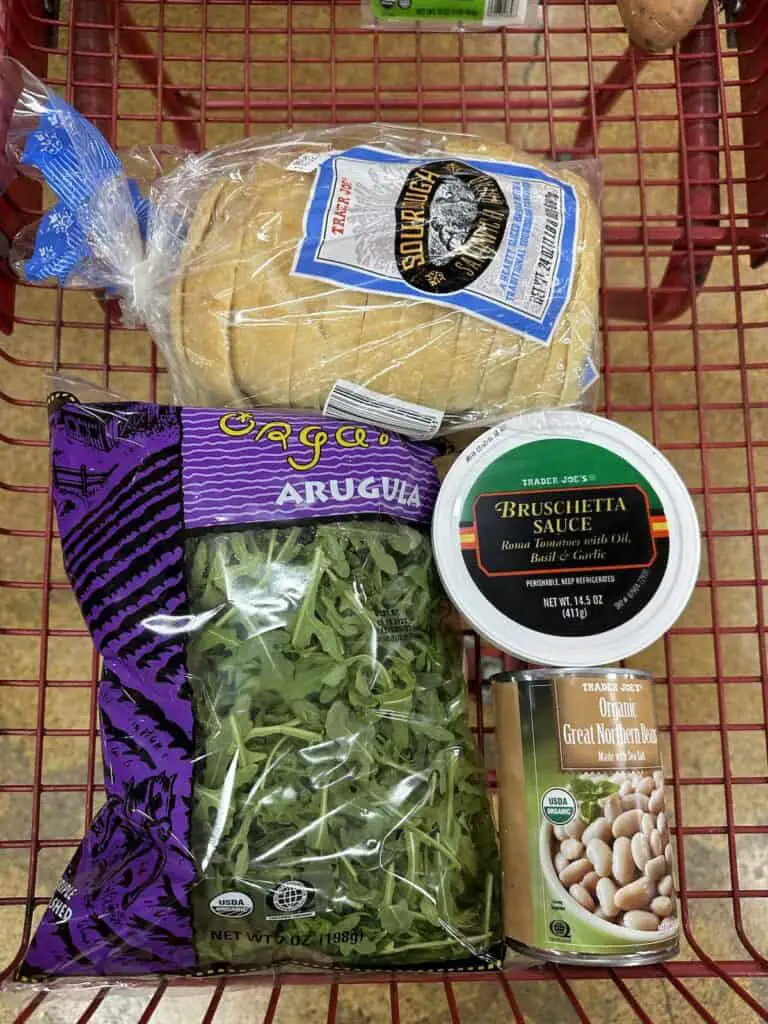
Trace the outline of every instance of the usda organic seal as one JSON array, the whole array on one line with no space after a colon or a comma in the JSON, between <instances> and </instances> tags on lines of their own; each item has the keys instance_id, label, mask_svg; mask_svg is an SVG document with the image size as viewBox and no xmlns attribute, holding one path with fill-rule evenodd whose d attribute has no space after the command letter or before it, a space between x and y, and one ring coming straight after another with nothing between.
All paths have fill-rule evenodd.
<instances>
[{"instance_id":1,"label":"usda organic seal","mask_svg":"<svg viewBox=\"0 0 768 1024\"><path fill-rule=\"evenodd\" d=\"M249 915L254 909L253 901L248 895L234 891L227 891L218 894L210 900L209 905L211 912L220 917L229 918L240 918Z\"/></svg>"},{"instance_id":2,"label":"usda organic seal","mask_svg":"<svg viewBox=\"0 0 768 1024\"><path fill-rule=\"evenodd\" d=\"M541 802L542 813L545 819L554 825L566 825L575 818L577 811L577 804L572 794L567 790L560 788L554 787L549 789L543 794Z\"/></svg>"}]
</instances>

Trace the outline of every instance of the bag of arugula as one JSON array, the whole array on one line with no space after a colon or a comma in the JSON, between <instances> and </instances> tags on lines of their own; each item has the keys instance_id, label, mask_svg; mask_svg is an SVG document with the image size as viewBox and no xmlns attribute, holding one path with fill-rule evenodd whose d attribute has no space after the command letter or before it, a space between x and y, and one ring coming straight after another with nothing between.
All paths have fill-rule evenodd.
<instances>
[{"instance_id":1,"label":"bag of arugula","mask_svg":"<svg viewBox=\"0 0 768 1024\"><path fill-rule=\"evenodd\" d=\"M441 621L442 592L436 577L427 529L438 486L431 451L374 428L293 413L255 413L131 404L87 406L63 395L51 405L54 494L66 569L104 666L99 698L107 800L59 884L19 973L25 980L60 974L116 975L257 968L283 961L364 968L464 965L491 966L500 932L498 859L489 807L469 736L459 648Z\"/></svg>"}]
</instances>

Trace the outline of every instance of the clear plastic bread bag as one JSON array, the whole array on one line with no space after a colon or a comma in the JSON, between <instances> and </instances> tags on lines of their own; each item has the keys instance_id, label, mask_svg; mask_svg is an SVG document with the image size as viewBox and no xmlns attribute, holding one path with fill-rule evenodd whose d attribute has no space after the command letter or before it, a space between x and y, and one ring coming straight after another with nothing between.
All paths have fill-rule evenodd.
<instances>
[{"instance_id":1,"label":"clear plastic bread bag","mask_svg":"<svg viewBox=\"0 0 768 1024\"><path fill-rule=\"evenodd\" d=\"M127 172L95 127L12 61L2 71L19 79L19 93L7 140L22 173L42 173L59 202L16 240L12 256L15 269L26 279L105 289L119 298L126 321L146 324L170 368L174 399L184 404L312 409L372 422L419 439L483 425L528 408L584 405L596 379L600 264L600 218L595 194L599 173L596 163L551 165L497 140L377 124L312 129L249 139L186 157L143 189Z\"/></svg>"}]
</instances>

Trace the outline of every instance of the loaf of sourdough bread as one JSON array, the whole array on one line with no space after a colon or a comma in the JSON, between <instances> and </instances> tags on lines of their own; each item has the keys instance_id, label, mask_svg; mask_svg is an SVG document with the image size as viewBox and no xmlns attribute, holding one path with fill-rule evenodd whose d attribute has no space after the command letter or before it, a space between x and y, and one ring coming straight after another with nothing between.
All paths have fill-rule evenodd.
<instances>
[{"instance_id":1,"label":"loaf of sourdough bread","mask_svg":"<svg viewBox=\"0 0 768 1024\"><path fill-rule=\"evenodd\" d=\"M334 382L341 380L441 411L452 428L482 423L522 409L568 405L580 401L587 362L597 342L601 220L587 180L564 165L551 165L521 153L506 144L468 136L453 136L451 157L471 165L472 160L501 161L539 169L571 185L577 198L575 257L569 293L548 344L462 310L419 297L383 294L295 274L296 253L305 235L305 216L314 181L314 170L306 170L306 142L274 151L268 148L246 168L217 178L202 194L192 213L170 306L172 338L177 355L177 372L183 379L181 401L209 405L251 405L322 409ZM377 147L386 128L367 126L334 133L332 146L335 153L357 146ZM444 152L427 152L425 162L451 158Z\"/></svg>"}]
</instances>

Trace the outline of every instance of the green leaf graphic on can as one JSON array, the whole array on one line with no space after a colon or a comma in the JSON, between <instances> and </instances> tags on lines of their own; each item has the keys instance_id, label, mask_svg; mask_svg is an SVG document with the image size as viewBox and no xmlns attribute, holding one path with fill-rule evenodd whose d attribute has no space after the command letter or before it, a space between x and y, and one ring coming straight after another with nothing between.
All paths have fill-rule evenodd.
<instances>
[{"instance_id":1,"label":"green leaf graphic on can","mask_svg":"<svg viewBox=\"0 0 768 1024\"><path fill-rule=\"evenodd\" d=\"M576 778L569 786L580 806L580 817L588 824L596 820L601 814L601 808L599 801L610 796L618 791L619 785L609 780L595 780L580 778Z\"/></svg>"}]
</instances>

